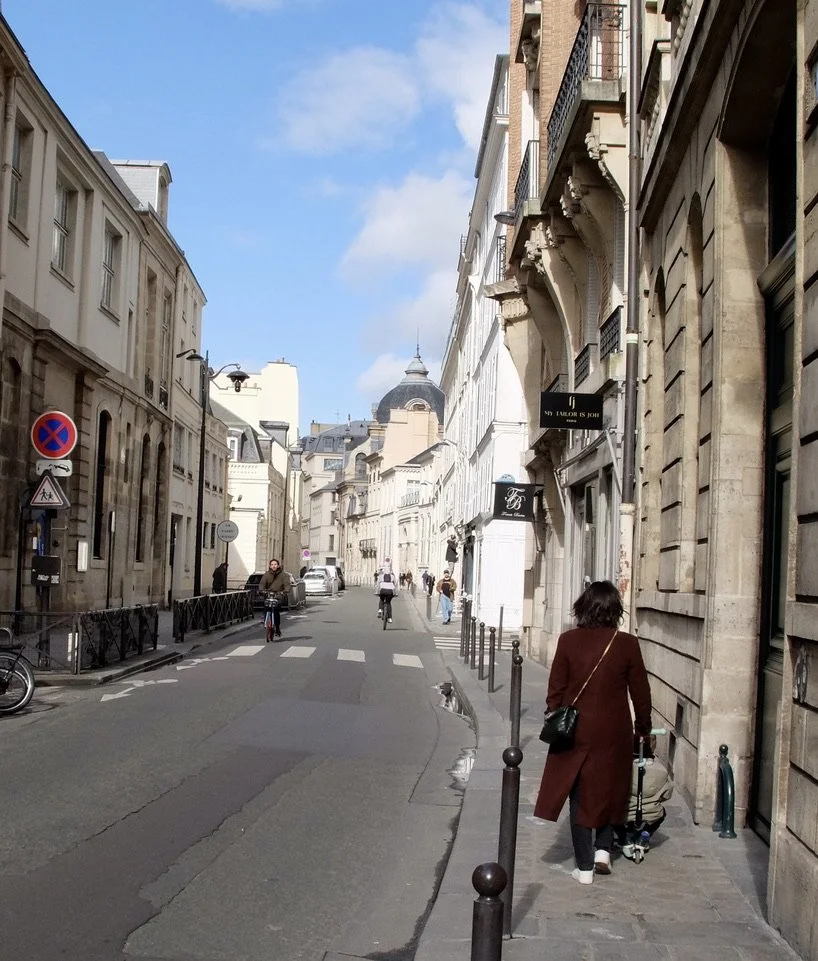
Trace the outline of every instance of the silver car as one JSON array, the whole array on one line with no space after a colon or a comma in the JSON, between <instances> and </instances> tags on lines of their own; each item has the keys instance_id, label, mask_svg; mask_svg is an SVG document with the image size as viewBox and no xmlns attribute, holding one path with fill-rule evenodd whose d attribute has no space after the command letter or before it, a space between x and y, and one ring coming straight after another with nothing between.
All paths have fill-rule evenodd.
<instances>
[{"instance_id":1,"label":"silver car","mask_svg":"<svg viewBox=\"0 0 818 961\"><path fill-rule=\"evenodd\" d=\"M332 592L332 582L328 573L323 570L312 570L308 571L304 574L303 581L306 595L330 595Z\"/></svg>"}]
</instances>

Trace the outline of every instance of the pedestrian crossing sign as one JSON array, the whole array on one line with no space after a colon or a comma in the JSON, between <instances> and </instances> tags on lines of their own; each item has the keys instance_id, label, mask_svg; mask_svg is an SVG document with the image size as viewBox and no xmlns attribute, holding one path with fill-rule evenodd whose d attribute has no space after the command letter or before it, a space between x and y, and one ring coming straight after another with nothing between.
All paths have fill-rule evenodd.
<instances>
[{"instance_id":1,"label":"pedestrian crossing sign","mask_svg":"<svg viewBox=\"0 0 818 961\"><path fill-rule=\"evenodd\" d=\"M68 509L71 505L62 489L50 471L45 471L42 475L37 486L31 495L28 504L29 508L48 509Z\"/></svg>"}]
</instances>

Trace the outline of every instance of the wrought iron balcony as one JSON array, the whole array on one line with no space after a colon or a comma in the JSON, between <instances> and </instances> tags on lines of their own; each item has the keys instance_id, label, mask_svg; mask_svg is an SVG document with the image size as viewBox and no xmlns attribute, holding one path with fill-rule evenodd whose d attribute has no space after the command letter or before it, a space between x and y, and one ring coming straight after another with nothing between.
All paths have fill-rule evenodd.
<instances>
[{"instance_id":1,"label":"wrought iron balcony","mask_svg":"<svg viewBox=\"0 0 818 961\"><path fill-rule=\"evenodd\" d=\"M625 5L590 2L587 7L574 43L562 81L548 124L547 166L549 179L558 159L564 137L567 132L584 81L619 81L622 77L626 66L624 36L626 17Z\"/></svg>"},{"instance_id":2,"label":"wrought iron balcony","mask_svg":"<svg viewBox=\"0 0 818 961\"><path fill-rule=\"evenodd\" d=\"M622 306L615 309L600 328L600 359L607 357L610 354L620 351L621 347L621 326Z\"/></svg>"},{"instance_id":3,"label":"wrought iron balcony","mask_svg":"<svg viewBox=\"0 0 818 961\"><path fill-rule=\"evenodd\" d=\"M568 378L566 373L559 373L554 379L546 388L546 392L568 392Z\"/></svg>"},{"instance_id":4,"label":"wrought iron balcony","mask_svg":"<svg viewBox=\"0 0 818 961\"><path fill-rule=\"evenodd\" d=\"M493 281L497 283L505 279L506 265L506 235L499 235L496 240L495 263L495 274Z\"/></svg>"},{"instance_id":5,"label":"wrought iron balcony","mask_svg":"<svg viewBox=\"0 0 818 961\"><path fill-rule=\"evenodd\" d=\"M576 357L574 371L574 383L575 389L588 378L591 368L591 357L593 349L597 345L588 343L580 352Z\"/></svg>"},{"instance_id":6,"label":"wrought iron balcony","mask_svg":"<svg viewBox=\"0 0 818 961\"><path fill-rule=\"evenodd\" d=\"M158 400L159 406L165 410L168 410L169 400L169 396L166 382L160 380L160 384L158 394Z\"/></svg>"},{"instance_id":7,"label":"wrought iron balcony","mask_svg":"<svg viewBox=\"0 0 818 961\"><path fill-rule=\"evenodd\" d=\"M517 221L521 215L523 206L528 200L539 200L539 140L530 140L527 145L524 152L514 192L514 214Z\"/></svg>"}]
</instances>

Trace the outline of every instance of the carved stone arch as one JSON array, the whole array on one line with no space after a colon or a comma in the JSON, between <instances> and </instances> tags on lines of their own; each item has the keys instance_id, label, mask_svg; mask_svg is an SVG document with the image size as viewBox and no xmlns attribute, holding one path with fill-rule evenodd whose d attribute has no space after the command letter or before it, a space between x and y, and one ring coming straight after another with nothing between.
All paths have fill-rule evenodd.
<instances>
[{"instance_id":1,"label":"carved stone arch","mask_svg":"<svg viewBox=\"0 0 818 961\"><path fill-rule=\"evenodd\" d=\"M796 0L756 0L743 32L728 81L727 88L717 129L717 136L722 142L747 149L764 150L793 64L796 58L797 12Z\"/></svg>"}]
</instances>

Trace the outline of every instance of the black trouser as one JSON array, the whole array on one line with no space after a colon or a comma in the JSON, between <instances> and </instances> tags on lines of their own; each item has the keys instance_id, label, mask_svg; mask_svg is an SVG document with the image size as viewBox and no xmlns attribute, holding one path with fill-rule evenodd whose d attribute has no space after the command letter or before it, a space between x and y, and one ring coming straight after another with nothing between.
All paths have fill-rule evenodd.
<instances>
[{"instance_id":1,"label":"black trouser","mask_svg":"<svg viewBox=\"0 0 818 961\"><path fill-rule=\"evenodd\" d=\"M391 603L394 595L394 591L381 590L379 593L379 610L383 616L385 604L388 600L389 606L389 613L391 616Z\"/></svg>"},{"instance_id":2,"label":"black trouser","mask_svg":"<svg viewBox=\"0 0 818 961\"><path fill-rule=\"evenodd\" d=\"M596 829L596 838L594 839L594 830L577 824L576 817L578 812L581 774L575 780L569 795L569 810L571 833L576 863L579 870L593 870L595 849L600 850L611 851L613 840L613 826L607 825Z\"/></svg>"}]
</instances>

